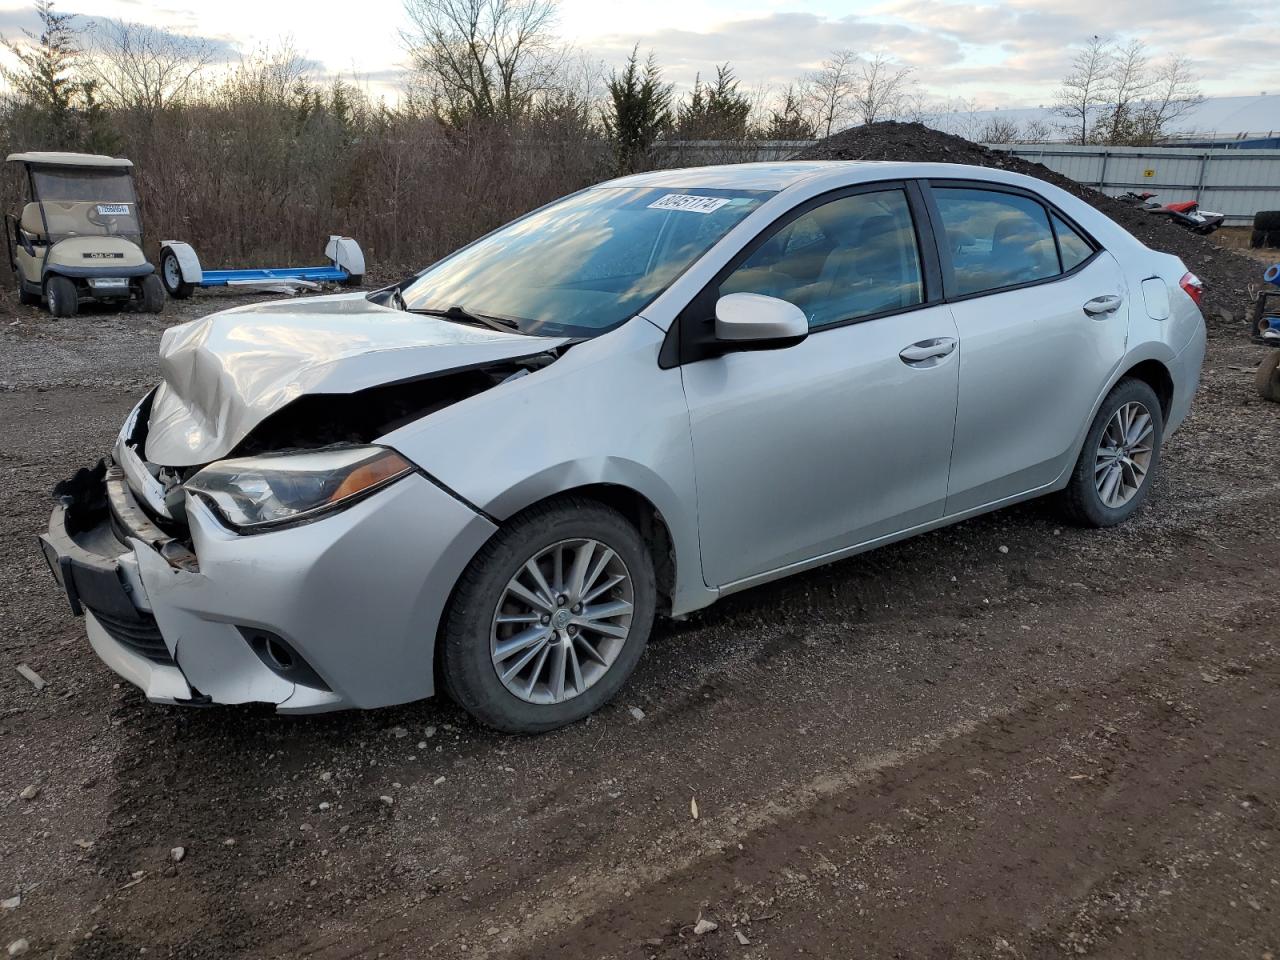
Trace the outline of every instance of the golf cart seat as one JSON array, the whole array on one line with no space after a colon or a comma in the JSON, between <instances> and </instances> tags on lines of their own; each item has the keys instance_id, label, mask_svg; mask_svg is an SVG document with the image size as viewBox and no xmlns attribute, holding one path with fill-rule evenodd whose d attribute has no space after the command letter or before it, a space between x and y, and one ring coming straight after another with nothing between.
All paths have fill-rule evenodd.
<instances>
[{"instance_id":1,"label":"golf cart seat","mask_svg":"<svg viewBox=\"0 0 1280 960\"><path fill-rule=\"evenodd\" d=\"M49 234L55 238L74 236L106 236L120 233L125 234L136 232L136 223L132 215L128 214L110 218L95 218L94 213L99 204L95 201L53 201L45 200L43 204ZM45 226L41 218L40 204L28 203L24 208L21 222L24 229L38 237L45 237Z\"/></svg>"},{"instance_id":2,"label":"golf cart seat","mask_svg":"<svg viewBox=\"0 0 1280 960\"><path fill-rule=\"evenodd\" d=\"M26 204L23 209L20 221L20 228L35 238L43 238L45 234L44 224L41 216L39 204L33 202Z\"/></svg>"}]
</instances>

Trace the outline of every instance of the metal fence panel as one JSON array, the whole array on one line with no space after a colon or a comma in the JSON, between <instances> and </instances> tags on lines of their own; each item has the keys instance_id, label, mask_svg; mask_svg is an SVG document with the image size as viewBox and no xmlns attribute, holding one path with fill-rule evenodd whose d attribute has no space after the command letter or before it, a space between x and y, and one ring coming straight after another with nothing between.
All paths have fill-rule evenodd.
<instances>
[{"instance_id":1,"label":"metal fence panel","mask_svg":"<svg viewBox=\"0 0 1280 960\"><path fill-rule=\"evenodd\" d=\"M1248 225L1259 210L1280 210L1280 150L1239 150L1174 147L1101 147L1054 144L1036 145L988 145L992 148L1035 162L1042 163L1051 170L1114 196L1132 190L1156 192L1164 203L1195 198L1204 209L1225 213L1229 224Z\"/></svg>"}]
</instances>

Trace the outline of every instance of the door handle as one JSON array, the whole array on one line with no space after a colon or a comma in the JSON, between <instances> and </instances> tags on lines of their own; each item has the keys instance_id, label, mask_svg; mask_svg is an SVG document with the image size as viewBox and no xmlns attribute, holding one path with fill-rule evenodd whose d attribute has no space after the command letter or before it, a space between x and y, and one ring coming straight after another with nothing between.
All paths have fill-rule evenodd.
<instances>
[{"instance_id":1,"label":"door handle","mask_svg":"<svg viewBox=\"0 0 1280 960\"><path fill-rule=\"evenodd\" d=\"M921 367L928 367L933 366L942 359L954 351L957 341L953 338L935 338L917 342L901 350L899 354L900 359L909 365Z\"/></svg>"},{"instance_id":2,"label":"door handle","mask_svg":"<svg viewBox=\"0 0 1280 960\"><path fill-rule=\"evenodd\" d=\"M1102 316L1116 312L1122 304L1122 297L1115 295L1102 295L1087 301L1083 306L1084 312L1091 316Z\"/></svg>"}]
</instances>

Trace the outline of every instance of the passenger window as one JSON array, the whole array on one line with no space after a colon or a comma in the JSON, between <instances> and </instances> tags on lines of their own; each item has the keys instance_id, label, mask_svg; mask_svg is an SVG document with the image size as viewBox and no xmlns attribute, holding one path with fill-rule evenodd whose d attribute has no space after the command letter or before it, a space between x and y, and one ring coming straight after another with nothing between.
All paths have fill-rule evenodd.
<instances>
[{"instance_id":1,"label":"passenger window","mask_svg":"<svg viewBox=\"0 0 1280 960\"><path fill-rule=\"evenodd\" d=\"M908 201L903 190L888 190L839 198L808 211L775 232L720 285L719 295L746 291L776 297L797 305L808 316L810 329L919 304L923 301L922 271Z\"/></svg>"},{"instance_id":2,"label":"passenger window","mask_svg":"<svg viewBox=\"0 0 1280 960\"><path fill-rule=\"evenodd\" d=\"M1041 204L1027 197L979 189L953 188L935 188L935 194L954 270L955 292L960 295L988 291L1055 276L1060 272L1057 253L1046 210Z\"/></svg>"},{"instance_id":3,"label":"passenger window","mask_svg":"<svg viewBox=\"0 0 1280 960\"><path fill-rule=\"evenodd\" d=\"M1082 236L1055 214L1052 214L1053 227L1056 234L1064 272L1072 270L1090 257L1094 251L1093 247Z\"/></svg>"}]
</instances>

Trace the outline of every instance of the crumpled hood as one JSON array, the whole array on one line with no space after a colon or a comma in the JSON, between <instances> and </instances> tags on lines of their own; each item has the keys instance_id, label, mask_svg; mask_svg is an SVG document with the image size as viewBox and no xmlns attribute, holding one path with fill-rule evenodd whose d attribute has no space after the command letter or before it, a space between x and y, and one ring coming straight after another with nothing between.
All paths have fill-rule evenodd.
<instances>
[{"instance_id":1,"label":"crumpled hood","mask_svg":"<svg viewBox=\"0 0 1280 960\"><path fill-rule=\"evenodd\" d=\"M372 304L362 293L341 295L249 305L221 312L167 330L161 340L160 363L163 379L153 401L145 452L150 462L176 467L199 465L225 457L264 419L304 394L349 392L480 364L534 355L565 343L566 339L507 334Z\"/></svg>"}]
</instances>

